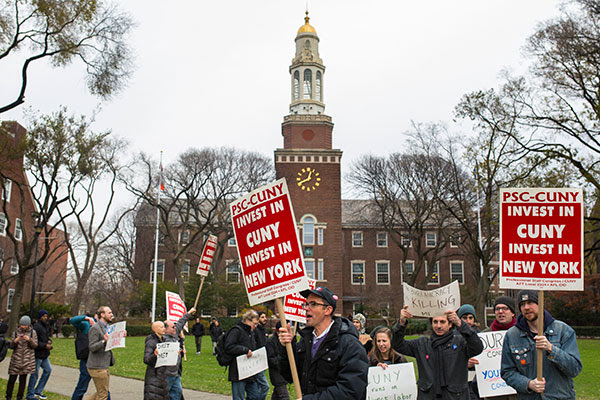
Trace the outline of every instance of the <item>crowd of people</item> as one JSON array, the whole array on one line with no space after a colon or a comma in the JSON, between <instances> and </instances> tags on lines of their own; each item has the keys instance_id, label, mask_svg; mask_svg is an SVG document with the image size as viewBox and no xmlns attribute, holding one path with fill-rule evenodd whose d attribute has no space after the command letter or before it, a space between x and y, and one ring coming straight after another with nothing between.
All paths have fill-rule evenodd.
<instances>
[{"instance_id":1,"label":"crowd of people","mask_svg":"<svg viewBox=\"0 0 600 400\"><path fill-rule=\"evenodd\" d=\"M290 398L287 387L292 381L292 371L285 346L289 344L292 348L303 399L366 399L369 366L386 369L390 365L408 362L406 356L414 357L418 368L417 390L419 399L480 399L474 369L484 345L478 335L480 326L474 306L465 303L457 310L449 310L431 318L431 335L406 340L407 323L413 317L407 305L402 308L399 321L393 327L377 326L367 335L365 316L357 313L347 318L335 315L338 298L329 288L319 287L300 293L305 299L306 325L298 332L278 322L270 337L266 330L267 316L263 311L248 310L234 327L225 333L216 317L212 319L208 330L213 346L213 355L223 352L228 355L228 373L233 399L264 400L273 386L272 399L285 400ZM538 332L537 322L540 312L536 290L521 290L515 298L499 296L494 303L495 318L486 331L506 331L503 347L500 376L517 394L493 397L498 400L527 399L575 399L573 379L583 369L574 330L544 311L543 332ZM37 320L33 325L30 316L22 316L17 327L6 339L7 346L13 349L8 369L9 377L6 389L6 399L12 399L15 383L19 381L17 399L45 399L44 389L52 371L49 356L53 348L48 312L40 309ZM182 358L185 354L183 326L193 319L196 311L193 307L177 321L157 321L152 324L152 333L146 337L143 361L145 365L144 400L183 400L182 377ZM110 400L110 367L116 362L111 350L105 350L113 315L110 307L100 307L95 315L74 316L69 321L76 329L75 354L79 362L79 378L72 395L73 400L83 399L90 382L94 383L95 393L86 399ZM269 380L265 371L240 379L236 358L243 355L250 357L263 346L267 351ZM176 365L157 367L158 343L179 343ZM190 331L195 338L196 354L200 354L206 329L198 317ZM543 350L543 378L538 379L536 350ZM3 337L7 329L6 324L0 322L0 333Z\"/></svg>"}]
</instances>

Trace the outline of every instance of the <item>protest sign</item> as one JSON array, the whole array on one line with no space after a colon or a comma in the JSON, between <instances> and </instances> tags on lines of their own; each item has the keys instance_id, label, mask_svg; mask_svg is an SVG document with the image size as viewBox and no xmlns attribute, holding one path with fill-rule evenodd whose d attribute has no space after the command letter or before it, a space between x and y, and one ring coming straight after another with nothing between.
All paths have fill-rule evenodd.
<instances>
[{"instance_id":1,"label":"protest sign","mask_svg":"<svg viewBox=\"0 0 600 400\"><path fill-rule=\"evenodd\" d=\"M284 303L284 310L285 316L288 321L296 321L302 323L306 323L306 314L303 305L306 299L298 293L294 293L286 296ZM315 289L316 285L316 280L308 278L309 289L311 290Z\"/></svg>"},{"instance_id":2,"label":"protest sign","mask_svg":"<svg viewBox=\"0 0 600 400\"><path fill-rule=\"evenodd\" d=\"M417 400L417 389L413 363L403 363L399 364L389 365L385 370L379 366L368 368L367 400Z\"/></svg>"},{"instance_id":3,"label":"protest sign","mask_svg":"<svg viewBox=\"0 0 600 400\"><path fill-rule=\"evenodd\" d=\"M583 190L567 188L511 188L500 190L500 206L501 210L500 221L500 258L499 287L505 289L564 290L583 290L584 277L583 258Z\"/></svg>"},{"instance_id":4,"label":"protest sign","mask_svg":"<svg viewBox=\"0 0 600 400\"><path fill-rule=\"evenodd\" d=\"M308 284L294 216L286 182L284 178L262 187L232 202L230 206L233 226L244 282L250 305L258 304L307 289Z\"/></svg>"},{"instance_id":5,"label":"protest sign","mask_svg":"<svg viewBox=\"0 0 600 400\"><path fill-rule=\"evenodd\" d=\"M181 298L178 294L173 292L165 291L166 300L166 304L167 320L175 323L182 317L186 314L187 310L185 304ZM187 323L186 321L185 330L188 331Z\"/></svg>"},{"instance_id":6,"label":"protest sign","mask_svg":"<svg viewBox=\"0 0 600 400\"><path fill-rule=\"evenodd\" d=\"M109 336L105 346L105 351L108 351L114 348L121 348L125 347L126 323L126 321L122 321L114 324L107 327L107 332Z\"/></svg>"},{"instance_id":7,"label":"protest sign","mask_svg":"<svg viewBox=\"0 0 600 400\"><path fill-rule=\"evenodd\" d=\"M443 287L427 291L423 290L417 289L403 282L404 306L408 305L408 310L416 317L433 317L439 315L443 315L446 310L456 310L461 306L459 284L456 280L451 283Z\"/></svg>"},{"instance_id":8,"label":"protest sign","mask_svg":"<svg viewBox=\"0 0 600 400\"><path fill-rule=\"evenodd\" d=\"M157 347L158 351L157 360L155 367L156 368L163 366L173 366L177 365L179 352L180 347L179 342L167 342L165 343L157 343Z\"/></svg>"},{"instance_id":9,"label":"protest sign","mask_svg":"<svg viewBox=\"0 0 600 400\"><path fill-rule=\"evenodd\" d=\"M245 354L236 357L236 359L238 370L239 380L255 375L260 372L266 370L268 367L268 363L266 350L265 346L251 352L253 356L249 357Z\"/></svg>"},{"instance_id":10,"label":"protest sign","mask_svg":"<svg viewBox=\"0 0 600 400\"><path fill-rule=\"evenodd\" d=\"M500 375L502 353L503 341L507 331L496 331L492 332L487 332L478 334L481 339L484 346L483 352L476 357L479 362L475 367L479 396L483 398L504 395L515 394L516 392L513 388L507 385Z\"/></svg>"},{"instance_id":11,"label":"protest sign","mask_svg":"<svg viewBox=\"0 0 600 400\"><path fill-rule=\"evenodd\" d=\"M199 263L196 273L204 277L208 276L217 246L217 237L214 235L209 235L204 247Z\"/></svg>"}]
</instances>

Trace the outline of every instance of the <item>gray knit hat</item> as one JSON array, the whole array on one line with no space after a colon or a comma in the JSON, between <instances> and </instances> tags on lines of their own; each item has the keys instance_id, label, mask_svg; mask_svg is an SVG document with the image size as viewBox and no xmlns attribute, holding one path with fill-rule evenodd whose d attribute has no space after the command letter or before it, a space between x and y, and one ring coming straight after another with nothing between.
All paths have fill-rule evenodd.
<instances>
[{"instance_id":1,"label":"gray knit hat","mask_svg":"<svg viewBox=\"0 0 600 400\"><path fill-rule=\"evenodd\" d=\"M26 316L22 316L19 321L19 324L22 325L30 326L31 324L31 318L29 316L25 315Z\"/></svg>"}]
</instances>

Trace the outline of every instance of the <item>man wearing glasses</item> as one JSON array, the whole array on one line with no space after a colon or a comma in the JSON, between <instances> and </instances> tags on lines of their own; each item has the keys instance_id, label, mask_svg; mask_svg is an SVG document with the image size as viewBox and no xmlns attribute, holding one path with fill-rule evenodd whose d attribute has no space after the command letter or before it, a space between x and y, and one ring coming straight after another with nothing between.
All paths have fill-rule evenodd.
<instances>
[{"instance_id":1,"label":"man wearing glasses","mask_svg":"<svg viewBox=\"0 0 600 400\"><path fill-rule=\"evenodd\" d=\"M306 314L307 327L300 331L300 339L297 344L292 341L291 327L280 328L279 340L284 347L286 343L293 343L296 364L304 400L319 398L338 399L365 399L368 373L368 363L366 353L358 338L358 331L351 322L345 318L333 315L337 303L338 297L325 287L318 287L313 290L307 290L300 293L306 300L304 307ZM288 381L292 381L287 353L282 346L280 353L280 372Z\"/></svg>"}]
</instances>

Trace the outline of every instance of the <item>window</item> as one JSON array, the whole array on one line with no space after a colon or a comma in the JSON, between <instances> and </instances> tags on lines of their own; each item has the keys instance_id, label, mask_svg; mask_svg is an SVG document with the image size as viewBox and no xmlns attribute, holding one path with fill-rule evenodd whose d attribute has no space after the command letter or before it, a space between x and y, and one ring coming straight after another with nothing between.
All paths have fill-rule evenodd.
<instances>
[{"instance_id":1,"label":"window","mask_svg":"<svg viewBox=\"0 0 600 400\"><path fill-rule=\"evenodd\" d=\"M228 240L228 246L231 247L235 247L237 246L236 239L237 238L233 237Z\"/></svg>"},{"instance_id":2,"label":"window","mask_svg":"<svg viewBox=\"0 0 600 400\"><path fill-rule=\"evenodd\" d=\"M293 86L293 91L294 101L299 100L299 71L295 71L294 73Z\"/></svg>"},{"instance_id":3,"label":"window","mask_svg":"<svg viewBox=\"0 0 600 400\"><path fill-rule=\"evenodd\" d=\"M226 263L226 272L227 282L232 283L240 283L240 278L241 270L240 272L239 262L236 260L227 260Z\"/></svg>"},{"instance_id":4,"label":"window","mask_svg":"<svg viewBox=\"0 0 600 400\"><path fill-rule=\"evenodd\" d=\"M304 249L304 256L307 257L312 257L314 254L314 250L312 246L305 246Z\"/></svg>"},{"instance_id":5,"label":"window","mask_svg":"<svg viewBox=\"0 0 600 400\"><path fill-rule=\"evenodd\" d=\"M355 231L357 232L352 232L352 246L355 247L362 247L363 245L363 233L360 231Z\"/></svg>"},{"instance_id":6,"label":"window","mask_svg":"<svg viewBox=\"0 0 600 400\"><path fill-rule=\"evenodd\" d=\"M0 235L5 236L6 234L6 229L7 221L6 217L4 213L0 213Z\"/></svg>"},{"instance_id":7,"label":"window","mask_svg":"<svg viewBox=\"0 0 600 400\"><path fill-rule=\"evenodd\" d=\"M488 279L491 280L494 278L494 273L495 275L496 269L493 267L489 267L488 274Z\"/></svg>"},{"instance_id":8,"label":"window","mask_svg":"<svg viewBox=\"0 0 600 400\"><path fill-rule=\"evenodd\" d=\"M165 260L163 260L159 259L157 264L157 282L162 281L164 281L164 272ZM151 270L150 277L150 282L153 282L154 276L154 260L152 260L151 265L150 272Z\"/></svg>"},{"instance_id":9,"label":"window","mask_svg":"<svg viewBox=\"0 0 600 400\"><path fill-rule=\"evenodd\" d=\"M227 309L227 313L229 317L237 317L238 315L238 311L237 307L228 307Z\"/></svg>"},{"instance_id":10,"label":"window","mask_svg":"<svg viewBox=\"0 0 600 400\"><path fill-rule=\"evenodd\" d=\"M315 91L316 91L315 95L315 99L318 101L321 101L322 96L321 95L321 78L322 80L321 72L319 71L317 71L316 76L316 86Z\"/></svg>"},{"instance_id":11,"label":"window","mask_svg":"<svg viewBox=\"0 0 600 400\"><path fill-rule=\"evenodd\" d=\"M22 232L22 222L21 220L17 218L15 222L15 230L14 234L15 240L21 241L23 233Z\"/></svg>"},{"instance_id":12,"label":"window","mask_svg":"<svg viewBox=\"0 0 600 400\"><path fill-rule=\"evenodd\" d=\"M405 270L407 275L411 275L414 273L414 269L415 265L414 266L414 261L406 261L405 264Z\"/></svg>"},{"instance_id":13,"label":"window","mask_svg":"<svg viewBox=\"0 0 600 400\"><path fill-rule=\"evenodd\" d=\"M450 277L451 281L458 280L459 284L463 284L464 282L464 275L463 262L461 261L451 261L450 264L451 275Z\"/></svg>"},{"instance_id":14,"label":"window","mask_svg":"<svg viewBox=\"0 0 600 400\"><path fill-rule=\"evenodd\" d=\"M184 245L189 243L190 234L189 230L184 230L186 231L181 232L180 237L180 243Z\"/></svg>"},{"instance_id":15,"label":"window","mask_svg":"<svg viewBox=\"0 0 600 400\"><path fill-rule=\"evenodd\" d=\"M317 280L322 281L324 281L324 264L323 259L319 259L318 262L318 269Z\"/></svg>"},{"instance_id":16,"label":"window","mask_svg":"<svg viewBox=\"0 0 600 400\"><path fill-rule=\"evenodd\" d=\"M160 232L159 231L158 237L158 241L159 245L164 245L165 237L164 233Z\"/></svg>"},{"instance_id":17,"label":"window","mask_svg":"<svg viewBox=\"0 0 600 400\"><path fill-rule=\"evenodd\" d=\"M359 303L353 303L353 308L352 313L355 314L361 312L362 312L361 304Z\"/></svg>"},{"instance_id":18,"label":"window","mask_svg":"<svg viewBox=\"0 0 600 400\"><path fill-rule=\"evenodd\" d=\"M377 236L376 239L377 243L377 247L386 247L388 246L387 241L387 232L377 232Z\"/></svg>"},{"instance_id":19,"label":"window","mask_svg":"<svg viewBox=\"0 0 600 400\"><path fill-rule=\"evenodd\" d=\"M183 263L181 269L181 276L184 282L186 282L189 280L190 272L190 268L191 262L189 259L185 259Z\"/></svg>"},{"instance_id":20,"label":"window","mask_svg":"<svg viewBox=\"0 0 600 400\"><path fill-rule=\"evenodd\" d=\"M305 245L314 245L315 233L315 225L314 227L315 219L310 216L306 216L302 219L303 243Z\"/></svg>"},{"instance_id":21,"label":"window","mask_svg":"<svg viewBox=\"0 0 600 400\"><path fill-rule=\"evenodd\" d=\"M6 311L9 312L12 310L14 294L15 294L15 289L8 289L7 302L7 304Z\"/></svg>"},{"instance_id":22,"label":"window","mask_svg":"<svg viewBox=\"0 0 600 400\"><path fill-rule=\"evenodd\" d=\"M410 237L407 236L409 235L403 235L405 234L401 235L402 246L406 248L412 247L412 243Z\"/></svg>"},{"instance_id":23,"label":"window","mask_svg":"<svg viewBox=\"0 0 600 400\"><path fill-rule=\"evenodd\" d=\"M11 275L17 275L19 272L19 265L17 261L16 257L13 257L11 261L11 265L10 270Z\"/></svg>"},{"instance_id":24,"label":"window","mask_svg":"<svg viewBox=\"0 0 600 400\"><path fill-rule=\"evenodd\" d=\"M436 233L432 232L427 232L426 235L426 247L435 247L436 245Z\"/></svg>"},{"instance_id":25,"label":"window","mask_svg":"<svg viewBox=\"0 0 600 400\"><path fill-rule=\"evenodd\" d=\"M439 274L439 262L436 262L433 267L432 275L428 282L428 284L438 284L440 283ZM425 273L426 277L429 275L428 264L429 263L425 262Z\"/></svg>"},{"instance_id":26,"label":"window","mask_svg":"<svg viewBox=\"0 0 600 400\"><path fill-rule=\"evenodd\" d=\"M317 230L317 244L319 245L323 245L323 229L324 228L320 227Z\"/></svg>"},{"instance_id":27,"label":"window","mask_svg":"<svg viewBox=\"0 0 600 400\"><path fill-rule=\"evenodd\" d=\"M2 200L6 200L6 202L10 202L11 193L12 189L12 181L9 179L5 179L4 184L2 190Z\"/></svg>"},{"instance_id":28,"label":"window","mask_svg":"<svg viewBox=\"0 0 600 400\"><path fill-rule=\"evenodd\" d=\"M390 265L389 261L377 261L376 264L376 269L377 273L376 278L376 283L379 284L389 284L390 282Z\"/></svg>"},{"instance_id":29,"label":"window","mask_svg":"<svg viewBox=\"0 0 600 400\"><path fill-rule=\"evenodd\" d=\"M316 279L315 272L315 264L314 259L305 259L304 262L305 267L307 276L312 279Z\"/></svg>"},{"instance_id":30,"label":"window","mask_svg":"<svg viewBox=\"0 0 600 400\"><path fill-rule=\"evenodd\" d=\"M455 248L459 247L459 245L461 241L460 234L458 233L453 233L450 237L450 247Z\"/></svg>"},{"instance_id":31,"label":"window","mask_svg":"<svg viewBox=\"0 0 600 400\"><path fill-rule=\"evenodd\" d=\"M351 264L351 273L352 271L351 282L353 284L359 284L364 283L364 268L365 264L364 261L352 261Z\"/></svg>"},{"instance_id":32,"label":"window","mask_svg":"<svg viewBox=\"0 0 600 400\"><path fill-rule=\"evenodd\" d=\"M305 69L304 72L303 94L303 99L311 99L312 97L312 71L309 69Z\"/></svg>"}]
</instances>

